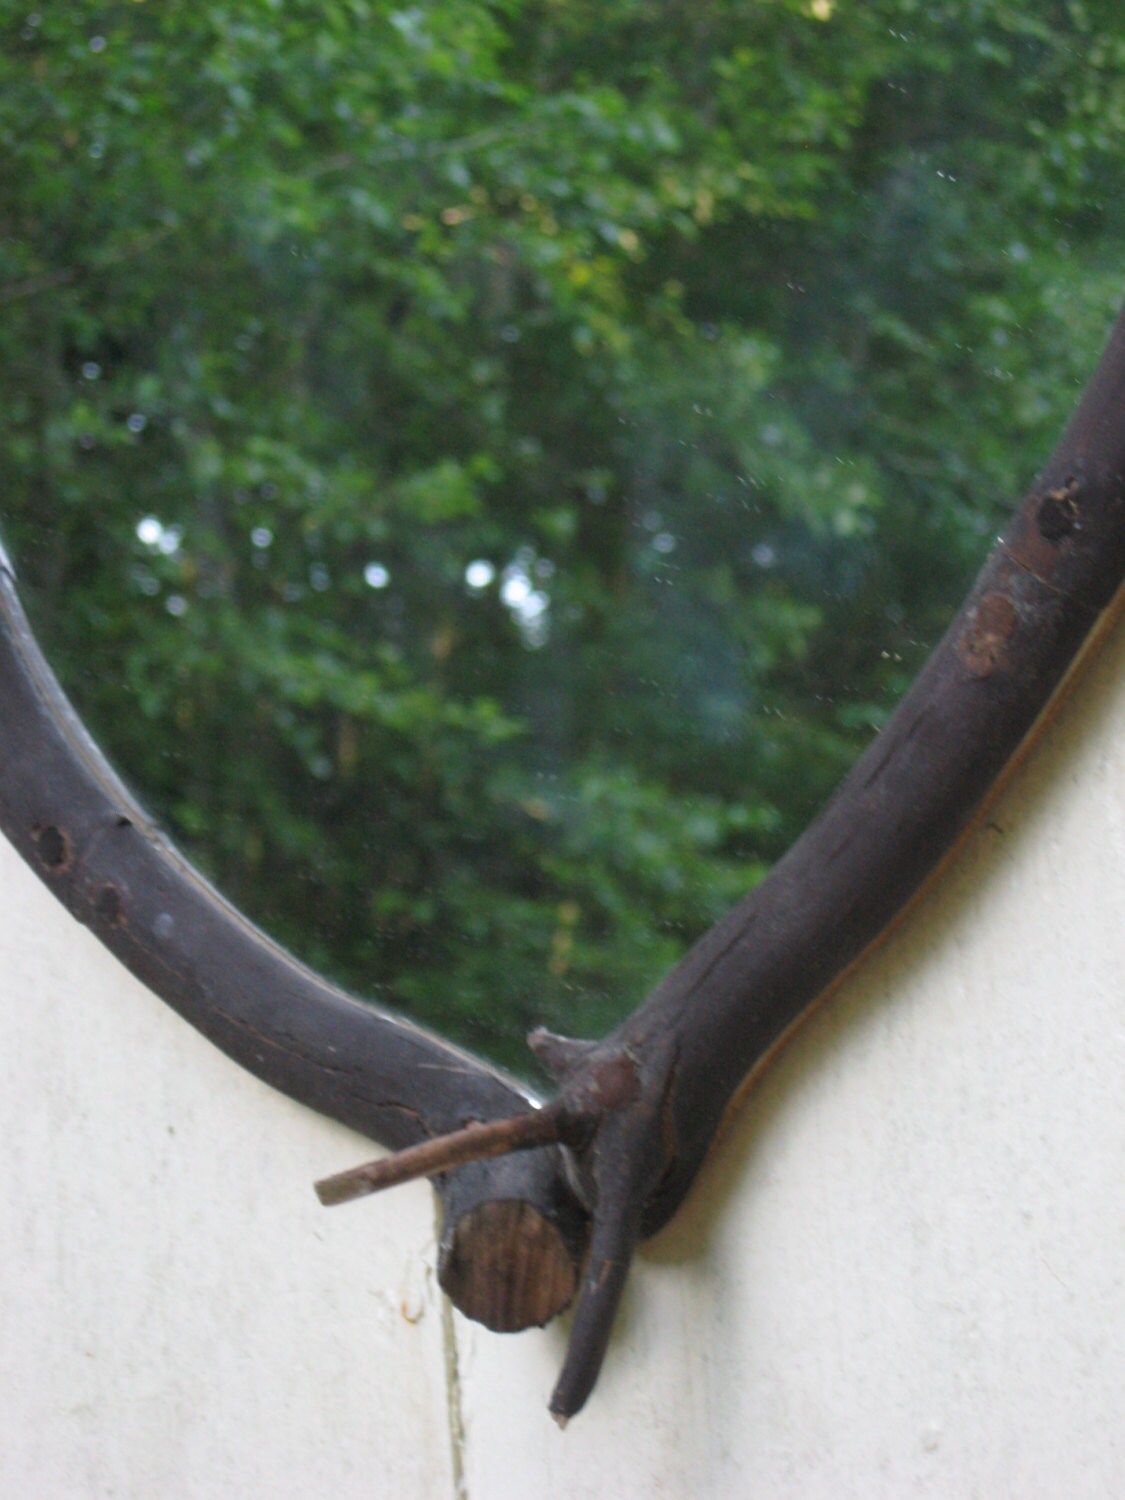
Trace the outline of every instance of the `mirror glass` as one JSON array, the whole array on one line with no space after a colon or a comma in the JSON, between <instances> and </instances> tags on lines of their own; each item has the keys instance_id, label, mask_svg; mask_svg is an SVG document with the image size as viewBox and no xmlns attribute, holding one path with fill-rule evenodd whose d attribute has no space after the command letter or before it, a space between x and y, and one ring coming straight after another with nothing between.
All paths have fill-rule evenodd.
<instances>
[{"instance_id":1,"label":"mirror glass","mask_svg":"<svg viewBox=\"0 0 1125 1500\"><path fill-rule=\"evenodd\" d=\"M971 0L440 0L259 0L195 6L75 3L7 10L3 54L0 270L0 521L41 639L82 716L171 835L247 914L321 971L526 1074L525 1031L538 1022L575 1035L602 1035L797 835L889 713L950 618L1009 508L1052 445L1097 354L1120 292L1125 25L1118 0L983 5Z\"/></svg>"}]
</instances>

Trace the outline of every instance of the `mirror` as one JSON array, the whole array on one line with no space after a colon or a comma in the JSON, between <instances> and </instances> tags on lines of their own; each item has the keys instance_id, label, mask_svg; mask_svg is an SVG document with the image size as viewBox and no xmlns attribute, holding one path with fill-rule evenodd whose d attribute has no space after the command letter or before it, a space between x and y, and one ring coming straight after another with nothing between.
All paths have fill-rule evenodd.
<instances>
[{"instance_id":1,"label":"mirror","mask_svg":"<svg viewBox=\"0 0 1125 1500\"><path fill-rule=\"evenodd\" d=\"M0 517L40 637L83 717L174 838L241 908L317 969L526 1074L529 1026L600 1036L789 844L884 720L943 629L1006 512L1057 435L1098 352L1120 291L1117 127L1125 83L1125 26L1115 5L1010 6L984 20L971 7L885 3L490 4L451 0L404 8L352 3L169 11L81 4L20 16L7 39L9 85L0 98L8 149L0 278L5 486Z\"/></svg>"}]
</instances>

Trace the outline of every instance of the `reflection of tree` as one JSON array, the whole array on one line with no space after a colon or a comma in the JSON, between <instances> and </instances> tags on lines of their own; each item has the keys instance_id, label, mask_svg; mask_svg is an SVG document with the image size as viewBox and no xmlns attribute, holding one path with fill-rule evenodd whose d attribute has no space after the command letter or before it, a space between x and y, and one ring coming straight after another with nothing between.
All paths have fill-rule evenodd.
<instances>
[{"instance_id":1,"label":"reflection of tree","mask_svg":"<svg viewBox=\"0 0 1125 1500\"><path fill-rule=\"evenodd\" d=\"M1114 121L1121 110L1120 17L1108 3L1044 21L1041 6L990 18L922 15L897 0L859 7L709 5L558 7L450 3L416 11L350 6L169 13L79 5L23 22L9 40L0 105L10 166L0 187L6 532L44 603L43 630L77 700L146 796L241 904L318 965L510 1060L532 1022L599 1035L791 842L911 678L994 529L998 501L1026 480L1023 449L1042 451L1109 311ZM474 561L494 570L482 586L465 576Z\"/></svg>"},{"instance_id":2,"label":"reflection of tree","mask_svg":"<svg viewBox=\"0 0 1125 1500\"><path fill-rule=\"evenodd\" d=\"M538 1111L471 1125L317 1184L327 1205L473 1162L544 1146L565 1146L592 1224L565 1361L550 1407L562 1425L585 1404L599 1373L636 1242L664 1226L683 1200L732 1100L791 1027L886 932L953 846L1045 710L1079 652L1121 614L1110 607L1125 581L1125 311L1067 433L987 561L948 632L889 721L826 807L766 878L703 936L633 1015L599 1044L534 1031L528 1040L558 1084L556 1095ZM496 1251L483 1245L477 1255L491 1261Z\"/></svg>"}]
</instances>

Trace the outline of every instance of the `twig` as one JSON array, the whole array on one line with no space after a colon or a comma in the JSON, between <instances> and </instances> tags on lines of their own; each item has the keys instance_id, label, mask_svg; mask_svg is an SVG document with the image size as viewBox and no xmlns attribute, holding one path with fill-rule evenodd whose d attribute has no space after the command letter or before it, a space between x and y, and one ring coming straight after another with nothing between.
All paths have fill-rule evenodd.
<instances>
[{"instance_id":1,"label":"twig","mask_svg":"<svg viewBox=\"0 0 1125 1500\"><path fill-rule=\"evenodd\" d=\"M51 271L44 271L20 281L10 283L0 288L0 303L8 303L34 296L57 287L72 284L84 276L92 275L142 255L167 238L181 229L182 222L171 225L163 225L140 236L129 244L99 256L86 265L61 268Z\"/></svg>"},{"instance_id":2,"label":"twig","mask_svg":"<svg viewBox=\"0 0 1125 1500\"><path fill-rule=\"evenodd\" d=\"M525 140L543 132L546 123L515 126L510 125L490 127L455 140L414 141L406 136L394 145L360 155L346 151L326 158L310 167L304 177L314 179L333 172L367 168L391 162L429 160L451 155L474 152L512 140Z\"/></svg>"},{"instance_id":3,"label":"twig","mask_svg":"<svg viewBox=\"0 0 1125 1500\"><path fill-rule=\"evenodd\" d=\"M432 1177L469 1162L483 1160L559 1142L559 1112L545 1109L486 1123L474 1122L464 1128L317 1181L313 1186L322 1205L334 1206L424 1177Z\"/></svg>"},{"instance_id":4,"label":"twig","mask_svg":"<svg viewBox=\"0 0 1125 1500\"><path fill-rule=\"evenodd\" d=\"M559 1091L542 1115L556 1114L593 1221L591 1246L564 1366L549 1407L563 1423L581 1408L597 1380L636 1240L661 1228L683 1200L733 1098L778 1042L853 964L878 942L953 848L1055 697L1056 691L1125 580L1125 311L1071 424L979 575L961 611L899 708L819 817L761 883L703 937L630 1018L594 1049L540 1032L532 1046L560 1080ZM562 1131L567 1119L583 1123L584 1141Z\"/></svg>"}]
</instances>

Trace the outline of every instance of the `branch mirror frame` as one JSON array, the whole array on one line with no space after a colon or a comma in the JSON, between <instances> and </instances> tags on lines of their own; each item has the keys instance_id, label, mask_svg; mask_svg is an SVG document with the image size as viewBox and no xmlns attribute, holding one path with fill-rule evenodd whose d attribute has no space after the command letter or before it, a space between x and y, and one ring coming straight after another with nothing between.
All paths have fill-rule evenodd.
<instances>
[{"instance_id":1,"label":"branch mirror frame","mask_svg":"<svg viewBox=\"0 0 1125 1500\"><path fill-rule=\"evenodd\" d=\"M550 1409L562 1423L582 1408L596 1381L636 1243L664 1225L681 1204L728 1111L783 1038L883 936L941 866L1059 697L1078 660L1116 619L1125 569L1125 315L1121 314L1078 411L988 558L950 628L892 717L826 807L763 881L699 940L631 1015L599 1042L534 1032L530 1044L559 1087L545 1102L515 1078L389 1012L353 998L288 955L223 898L167 841L114 772L59 688L22 611L13 563L0 551L0 827L53 893L143 982L239 1064L291 1097L361 1132L397 1154L317 1184L322 1202L340 1202L419 1175L433 1176L443 1210L438 1279L461 1312L501 1332L542 1325L577 1299L568 1352Z\"/></svg>"},{"instance_id":2,"label":"branch mirror frame","mask_svg":"<svg viewBox=\"0 0 1125 1500\"><path fill-rule=\"evenodd\" d=\"M0 827L49 888L142 981L237 1062L272 1086L401 1154L318 1185L323 1202L339 1202L418 1175L433 1175L444 1213L439 1270L441 1285L464 1314L500 1331L543 1324L578 1297L566 1361L550 1405L562 1422L581 1409L597 1378L636 1242L665 1224L684 1198L729 1106L787 1031L876 943L934 873L1040 723L1075 662L1114 621L1125 570L1125 324L1123 312L1077 412L912 689L826 808L763 882L702 938L628 1019L600 1043L533 1033L532 1045L559 1081L558 1093L542 1107L517 1081L397 1017L353 999L299 964L239 914L166 842L112 770L70 707L38 648L19 602L13 565L0 553Z\"/></svg>"}]
</instances>

